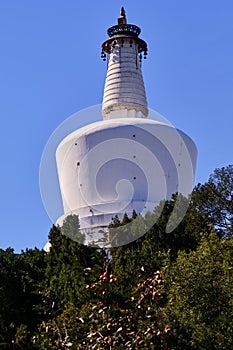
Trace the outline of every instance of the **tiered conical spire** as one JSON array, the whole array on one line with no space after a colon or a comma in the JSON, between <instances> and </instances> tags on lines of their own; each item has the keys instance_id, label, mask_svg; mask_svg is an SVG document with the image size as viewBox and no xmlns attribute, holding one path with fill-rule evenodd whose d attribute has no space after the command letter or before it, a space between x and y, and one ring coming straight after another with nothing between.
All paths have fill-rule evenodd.
<instances>
[{"instance_id":1,"label":"tiered conical spire","mask_svg":"<svg viewBox=\"0 0 233 350\"><path fill-rule=\"evenodd\" d=\"M122 6L120 16L118 19L118 25L109 28L107 32L110 38L102 44L102 57L105 61L107 53L109 55L108 68L105 85L102 112L104 119L120 118L125 117L146 117L148 113L147 103L145 89L141 69L142 52L144 54L144 58L146 58L147 52L147 43L138 37L141 31L139 27L131 24L127 24L126 16L124 8Z\"/></svg>"}]
</instances>

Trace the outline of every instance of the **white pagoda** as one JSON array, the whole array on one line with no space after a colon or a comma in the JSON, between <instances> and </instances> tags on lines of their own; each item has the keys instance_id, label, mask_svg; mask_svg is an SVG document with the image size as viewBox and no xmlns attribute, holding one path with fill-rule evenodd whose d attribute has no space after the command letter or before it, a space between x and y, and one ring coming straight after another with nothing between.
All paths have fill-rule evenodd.
<instances>
[{"instance_id":1,"label":"white pagoda","mask_svg":"<svg viewBox=\"0 0 233 350\"><path fill-rule=\"evenodd\" d=\"M102 106L103 121L96 122L77 130L69 135L59 144L56 154L58 174L64 210L64 215L57 221L61 224L68 215L75 214L79 215L81 231L86 234L86 242L99 239L99 233L105 231L116 214L121 219L126 212L130 217L133 210L143 215L148 211L153 211L154 207L163 199L170 199L172 194L177 192L187 196L192 190L194 179L197 151L194 142L184 133L176 129L168 123L147 118L150 114L148 109L146 95L141 68L142 59L147 57L147 43L139 38L141 30L137 25L127 24L125 12L123 7L117 24L107 30L109 37L102 45L102 58L107 61L108 66Z\"/></svg>"}]
</instances>

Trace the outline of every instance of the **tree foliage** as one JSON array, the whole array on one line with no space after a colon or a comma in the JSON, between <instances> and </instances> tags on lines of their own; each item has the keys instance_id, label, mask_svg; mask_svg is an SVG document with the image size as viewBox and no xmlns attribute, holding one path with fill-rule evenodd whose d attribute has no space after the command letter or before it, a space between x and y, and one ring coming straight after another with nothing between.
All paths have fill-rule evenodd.
<instances>
[{"instance_id":1,"label":"tree foliage","mask_svg":"<svg viewBox=\"0 0 233 350\"><path fill-rule=\"evenodd\" d=\"M110 224L107 238L117 245L124 241L125 234L131 243L116 248L106 249L99 249L83 245L83 236L80 231L78 217L73 215L66 218L62 227L53 226L48 234L52 249L47 253L37 249L27 250L17 255L12 249L0 250L0 350L55 349L117 349L164 349L223 350L231 348L233 341L233 270L232 262L233 250L232 226L233 216L233 165L220 169L216 169L205 184L198 184L194 190L188 210L182 222L170 233L166 228L177 201L188 200L174 194L170 201L163 202L152 212L143 217L134 212L130 218L126 213L121 221L116 215ZM175 220L179 210L174 215Z\"/></svg>"},{"instance_id":2,"label":"tree foliage","mask_svg":"<svg viewBox=\"0 0 233 350\"><path fill-rule=\"evenodd\" d=\"M208 182L202 185L198 184L193 194L193 202L201 216L211 225L217 230L218 234L228 237L233 235L233 165L228 165L230 166L219 168L221 169L215 169L214 173L209 178Z\"/></svg>"},{"instance_id":3,"label":"tree foliage","mask_svg":"<svg viewBox=\"0 0 233 350\"><path fill-rule=\"evenodd\" d=\"M188 253L184 251L180 252L176 261L174 264L168 264L165 270L165 279L167 284L168 296L168 303L164 310L166 322L170 324L172 329L171 342L172 346L176 348L189 349L229 349L233 343L233 265L232 261L233 253L233 239L226 240L218 238L215 234L211 234L208 239L204 238L201 242L196 251Z\"/></svg>"},{"instance_id":4,"label":"tree foliage","mask_svg":"<svg viewBox=\"0 0 233 350\"><path fill-rule=\"evenodd\" d=\"M0 279L1 283L0 288L0 343L2 349L10 349L16 347L19 349L28 349L31 345L30 336L37 328L38 323L42 321L41 295L42 295L45 266L45 252L36 249L32 250L27 250L19 254L15 254L13 249L8 248L6 251L0 250Z\"/></svg>"}]
</instances>

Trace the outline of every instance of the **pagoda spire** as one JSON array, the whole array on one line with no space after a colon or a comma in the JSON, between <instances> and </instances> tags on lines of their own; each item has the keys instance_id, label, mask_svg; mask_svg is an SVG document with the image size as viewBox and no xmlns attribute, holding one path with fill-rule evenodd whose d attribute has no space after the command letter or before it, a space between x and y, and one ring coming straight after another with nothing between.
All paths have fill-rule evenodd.
<instances>
[{"instance_id":1,"label":"pagoda spire","mask_svg":"<svg viewBox=\"0 0 233 350\"><path fill-rule=\"evenodd\" d=\"M141 69L142 52L145 59L147 55L147 46L146 42L139 38L141 30L138 26L131 24L127 24L125 9L122 6L118 20L118 24L109 28L107 32L110 38L102 44L102 57L105 61L108 54L108 68L105 85L102 109L103 118L106 119L130 117L147 117L148 113L146 94Z\"/></svg>"},{"instance_id":2,"label":"pagoda spire","mask_svg":"<svg viewBox=\"0 0 233 350\"><path fill-rule=\"evenodd\" d=\"M120 13L120 17L118 19L118 25L122 25L127 24L126 13L124 7L122 7Z\"/></svg>"}]
</instances>

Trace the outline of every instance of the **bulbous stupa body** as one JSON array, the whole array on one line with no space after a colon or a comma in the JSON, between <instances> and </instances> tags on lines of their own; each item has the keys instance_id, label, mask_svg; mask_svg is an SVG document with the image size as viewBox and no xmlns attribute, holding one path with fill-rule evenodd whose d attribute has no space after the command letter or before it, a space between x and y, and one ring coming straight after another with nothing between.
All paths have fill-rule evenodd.
<instances>
[{"instance_id":1,"label":"bulbous stupa body","mask_svg":"<svg viewBox=\"0 0 233 350\"><path fill-rule=\"evenodd\" d=\"M126 212L130 217L133 210L143 215L148 211L152 211L161 200L170 198L173 193L179 192L186 196L192 189L194 177L197 151L194 143L187 135L165 122L147 119L148 111L145 89L141 69L142 56L147 57L147 44L139 38L140 28L134 25L127 24L124 9L122 9L117 25L108 29L109 39L102 44L102 58L108 61L108 66L102 107L103 121L94 123L77 130L66 137L58 146L56 154L58 173L64 209L64 216L59 220L60 224L64 218L71 214L79 214L81 231L88 235L106 230L112 219L116 214L121 218ZM188 166L190 171L186 177Z\"/></svg>"}]
</instances>

